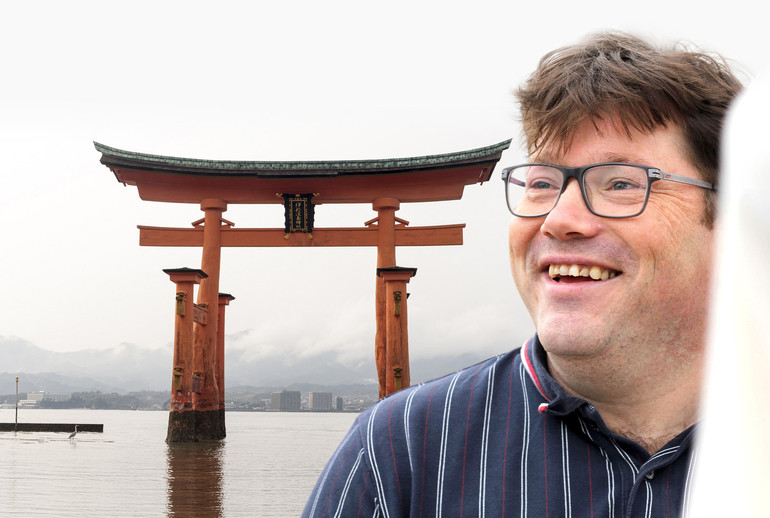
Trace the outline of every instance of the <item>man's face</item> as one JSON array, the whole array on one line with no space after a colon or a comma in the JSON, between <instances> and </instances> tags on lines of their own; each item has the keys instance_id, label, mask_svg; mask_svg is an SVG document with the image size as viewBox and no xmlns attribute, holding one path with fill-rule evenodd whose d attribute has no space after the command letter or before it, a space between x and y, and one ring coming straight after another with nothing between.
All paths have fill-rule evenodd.
<instances>
[{"instance_id":1,"label":"man's face","mask_svg":"<svg viewBox=\"0 0 770 518\"><path fill-rule=\"evenodd\" d=\"M542 343L550 355L585 357L615 355L631 358L640 354L673 354L665 346L673 347L678 338L697 337L684 348L673 351L674 355L696 352L701 349L708 302L712 233L703 223L704 201L702 188L666 181L654 182L645 211L637 217L624 219L602 218L589 213L576 182L571 180L556 206L546 217L530 219L512 217L509 232L511 264L516 285L532 317ZM589 120L581 125L569 150L560 154L555 147L546 147L531 160L565 166L579 166L602 162L630 162L658 168L663 171L696 178L702 177L685 157L678 127L661 128L650 134L617 132L609 120L598 122L598 131ZM609 278L594 280L590 277L563 275L553 278L548 269L581 270L596 267Z\"/></svg>"}]
</instances>

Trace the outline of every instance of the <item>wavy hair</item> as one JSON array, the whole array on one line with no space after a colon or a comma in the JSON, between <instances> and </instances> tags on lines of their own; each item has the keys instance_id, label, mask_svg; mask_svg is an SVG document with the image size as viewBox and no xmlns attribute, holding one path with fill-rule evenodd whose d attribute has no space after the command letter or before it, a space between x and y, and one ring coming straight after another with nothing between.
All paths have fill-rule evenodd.
<instances>
[{"instance_id":1,"label":"wavy hair","mask_svg":"<svg viewBox=\"0 0 770 518\"><path fill-rule=\"evenodd\" d=\"M724 58L679 44L669 48L658 48L632 35L614 32L593 35L578 44L554 50L543 57L535 71L515 93L520 106L524 137L530 155L548 145L565 152L569 148L578 125L586 119L596 122L615 117L628 135L633 131L650 133L659 127L673 124L681 128L684 138L685 153L707 182L718 184L720 138L727 108L743 87ZM707 191L705 221L711 227L715 216L713 191Z\"/></svg>"}]
</instances>

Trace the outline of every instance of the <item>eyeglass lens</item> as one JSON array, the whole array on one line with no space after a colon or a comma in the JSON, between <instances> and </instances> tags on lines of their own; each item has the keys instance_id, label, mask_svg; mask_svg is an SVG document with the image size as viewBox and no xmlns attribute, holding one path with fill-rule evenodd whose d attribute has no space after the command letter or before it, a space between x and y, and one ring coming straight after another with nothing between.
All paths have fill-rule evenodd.
<instances>
[{"instance_id":1,"label":"eyeglass lens","mask_svg":"<svg viewBox=\"0 0 770 518\"><path fill-rule=\"evenodd\" d=\"M584 199L589 208L598 215L612 217L628 217L636 215L644 208L648 186L648 175L646 169L629 165L599 165L587 169L583 176L583 185ZM513 214L521 216L538 216L545 215L553 209L558 201L563 186L564 178L562 171L554 167L539 165L530 165L512 169L506 187L506 192L509 208Z\"/></svg>"}]
</instances>

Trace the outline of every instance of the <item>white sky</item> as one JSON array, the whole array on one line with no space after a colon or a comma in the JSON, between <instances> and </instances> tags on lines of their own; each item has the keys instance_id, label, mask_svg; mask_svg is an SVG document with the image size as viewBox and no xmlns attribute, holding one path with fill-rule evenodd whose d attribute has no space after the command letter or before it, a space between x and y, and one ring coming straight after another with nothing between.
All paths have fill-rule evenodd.
<instances>
[{"instance_id":1,"label":"white sky","mask_svg":"<svg viewBox=\"0 0 770 518\"><path fill-rule=\"evenodd\" d=\"M101 349L127 342L150 348L170 346L173 330L174 287L161 269L200 265L200 249L139 247L137 225L186 226L203 216L197 205L174 205L140 201L135 188L122 186L100 162L92 141L131 151L196 158L242 160L320 160L401 157L466 150L515 138L501 165L522 159L511 90L531 72L542 54L599 29L623 29L660 41L687 40L735 59L751 74L765 65L769 48L766 23L754 0L684 5L669 0L644 2L404 1L377 2L329 0L257 2L15 2L0 8L0 268L0 336L16 336L51 350ZM481 358L516 347L533 329L512 283L507 260L507 221L498 166L489 184L468 187L461 202L404 205L396 215L418 225L467 223L463 247L398 248L397 264L419 269L409 286L410 352L413 358L476 351ZM248 348L256 357L281 351L298 356L336 350L344 360L370 359L373 345L375 249L360 248L292 249L224 249L220 290L236 296L227 313L228 346ZM359 226L376 215L368 205L321 206L316 208L316 227ZM283 226L283 207L231 206L223 216L241 228Z\"/></svg>"}]
</instances>

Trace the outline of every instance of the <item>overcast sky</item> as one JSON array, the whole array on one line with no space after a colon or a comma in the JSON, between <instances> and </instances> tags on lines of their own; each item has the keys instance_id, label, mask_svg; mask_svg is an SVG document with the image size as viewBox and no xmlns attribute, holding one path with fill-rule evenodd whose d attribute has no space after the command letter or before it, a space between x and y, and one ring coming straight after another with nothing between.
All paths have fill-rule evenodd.
<instances>
[{"instance_id":1,"label":"overcast sky","mask_svg":"<svg viewBox=\"0 0 770 518\"><path fill-rule=\"evenodd\" d=\"M134 187L123 187L100 161L92 141L131 151L194 158L237 160L335 160L403 157L465 150L515 139L488 184L467 187L462 201L403 205L397 215L415 226L466 222L463 246L398 248L397 264L419 269L409 285L410 352L413 358L473 351L484 357L518 346L532 331L531 321L519 301L507 266L507 213L498 169L523 159L511 90L530 73L543 53L601 29L622 29L662 42L685 39L735 60L748 78L762 69L770 47L765 19L753 0L685 5L668 0L643 2L403 1L326 1L252 2L16 2L0 11L0 240L0 336L14 336L55 351L113 347L126 342L149 348L169 348L173 337L174 288L162 268L200 267L200 249L139 247L137 225L186 227L203 216L197 205L153 203L140 200ZM370 360L373 348L376 251L368 248L256 249L224 249L220 290L235 295L226 315L228 347L246 348L257 357L283 351L291 356L334 351L347 362ZM283 226L283 206L230 206L223 216L239 228ZM316 227L359 226L376 215L368 205L322 206L316 207Z\"/></svg>"}]
</instances>

